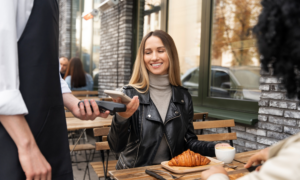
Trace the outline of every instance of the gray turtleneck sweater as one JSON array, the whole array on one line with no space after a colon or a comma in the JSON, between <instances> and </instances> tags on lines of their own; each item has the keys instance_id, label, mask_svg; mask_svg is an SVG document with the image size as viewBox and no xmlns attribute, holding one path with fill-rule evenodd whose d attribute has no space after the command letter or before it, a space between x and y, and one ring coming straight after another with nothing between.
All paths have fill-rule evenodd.
<instances>
[{"instance_id":1,"label":"gray turtleneck sweater","mask_svg":"<svg viewBox=\"0 0 300 180\"><path fill-rule=\"evenodd\" d=\"M153 102L155 105L160 115L163 122L164 123L172 94L172 91L169 80L169 76L168 74L164 75L155 75L149 72L150 88L149 86L150 97ZM159 164L163 161L165 161L170 160L171 156L170 154L170 150L167 144L165 135L163 134L160 144L155 157L153 161L153 164Z\"/></svg>"},{"instance_id":2,"label":"gray turtleneck sweater","mask_svg":"<svg viewBox=\"0 0 300 180\"><path fill-rule=\"evenodd\" d=\"M162 122L164 123L171 98L172 94L172 89L170 85L169 79L169 75L168 74L164 75L156 75L149 72L149 74L150 88L149 86L150 97L152 101L155 105L161 117ZM153 161L153 164L159 164L163 161L167 161L171 159L170 150L167 144L165 135L162 132L162 139L161 141L155 157ZM127 120L116 113L116 117L117 121L122 121Z\"/></svg>"}]
</instances>

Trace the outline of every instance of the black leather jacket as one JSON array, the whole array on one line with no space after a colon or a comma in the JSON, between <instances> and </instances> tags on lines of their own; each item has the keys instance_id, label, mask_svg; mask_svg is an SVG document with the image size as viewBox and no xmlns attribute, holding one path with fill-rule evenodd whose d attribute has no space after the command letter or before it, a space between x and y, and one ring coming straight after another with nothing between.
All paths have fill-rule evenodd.
<instances>
[{"instance_id":1,"label":"black leather jacket","mask_svg":"<svg viewBox=\"0 0 300 180\"><path fill-rule=\"evenodd\" d=\"M164 124L162 121L159 113L150 97L149 92L142 94L138 92L133 88L129 86L125 86L123 92L127 95L132 98L133 96L138 95L140 103L138 110L128 119L120 122L114 117L108 137L108 142L111 149L113 151L120 154L116 169L121 169L152 165L155 156L162 138L166 138L171 156L174 157L180 154L184 151L188 149L206 156L215 156L214 143L210 142L198 141L194 132L193 121L193 106L192 99L187 89L180 87L172 86L172 94L169 106Z\"/></svg>"}]
</instances>

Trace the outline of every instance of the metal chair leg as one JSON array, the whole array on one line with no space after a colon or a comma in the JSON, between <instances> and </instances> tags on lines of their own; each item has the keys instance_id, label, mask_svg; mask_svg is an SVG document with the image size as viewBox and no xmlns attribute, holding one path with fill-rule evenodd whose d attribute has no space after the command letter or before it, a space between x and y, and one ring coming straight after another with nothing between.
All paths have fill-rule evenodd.
<instances>
[{"instance_id":1,"label":"metal chair leg","mask_svg":"<svg viewBox=\"0 0 300 180\"><path fill-rule=\"evenodd\" d=\"M91 180L89 168L89 161L90 157L87 156L87 153L85 149L86 162L86 164L87 162L85 171L84 175L83 180L85 180L86 171L87 173L88 171L89 180ZM91 156L91 155L90 154L90 156Z\"/></svg>"},{"instance_id":2,"label":"metal chair leg","mask_svg":"<svg viewBox=\"0 0 300 180\"><path fill-rule=\"evenodd\" d=\"M71 151L71 155L74 154L76 166L78 170L82 170L80 167L79 169L77 157L77 153L73 151ZM72 142L73 146L75 143L74 138L74 134L72 134Z\"/></svg>"}]
</instances>

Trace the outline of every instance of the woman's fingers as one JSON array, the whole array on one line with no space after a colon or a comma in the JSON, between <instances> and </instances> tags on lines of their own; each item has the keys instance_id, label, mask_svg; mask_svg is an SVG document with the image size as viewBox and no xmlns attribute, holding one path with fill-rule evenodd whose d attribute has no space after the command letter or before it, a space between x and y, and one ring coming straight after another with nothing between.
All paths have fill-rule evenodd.
<instances>
[{"instance_id":1,"label":"woman's fingers","mask_svg":"<svg viewBox=\"0 0 300 180\"><path fill-rule=\"evenodd\" d=\"M260 170L262 166L263 165L261 165L257 167L256 170L256 171L260 171Z\"/></svg>"},{"instance_id":2,"label":"woman's fingers","mask_svg":"<svg viewBox=\"0 0 300 180\"><path fill-rule=\"evenodd\" d=\"M126 112L119 112L118 114L123 117L126 118L128 118L132 116L138 108L139 107L139 103L138 96L134 96L130 102L126 105Z\"/></svg>"}]
</instances>

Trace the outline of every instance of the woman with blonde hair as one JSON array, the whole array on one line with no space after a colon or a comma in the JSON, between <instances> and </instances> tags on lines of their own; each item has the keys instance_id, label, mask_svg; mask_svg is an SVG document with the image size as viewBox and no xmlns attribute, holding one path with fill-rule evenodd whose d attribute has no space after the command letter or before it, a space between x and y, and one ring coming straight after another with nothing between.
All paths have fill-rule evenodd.
<instances>
[{"instance_id":1,"label":"woman with blonde hair","mask_svg":"<svg viewBox=\"0 0 300 180\"><path fill-rule=\"evenodd\" d=\"M174 41L165 31L157 30L147 34L143 39L139 48L132 75L129 85L123 88L123 92L128 96L132 98L131 102L127 105L127 112L118 113L114 116L111 129L108 136L108 140L111 150L121 154L115 169L123 169L150 165L159 164L163 161L167 161L188 149L206 156L215 156L215 143L211 142L198 141L194 132L193 121L193 105L191 96L186 89L181 86L179 61L176 47ZM121 102L121 99L114 99L115 102ZM219 144L222 146L230 146L227 144Z\"/></svg>"}]
</instances>

